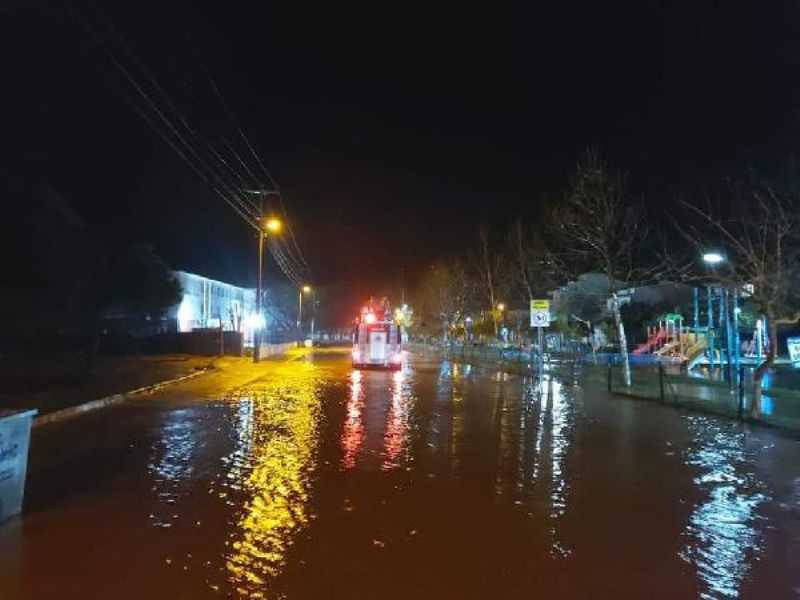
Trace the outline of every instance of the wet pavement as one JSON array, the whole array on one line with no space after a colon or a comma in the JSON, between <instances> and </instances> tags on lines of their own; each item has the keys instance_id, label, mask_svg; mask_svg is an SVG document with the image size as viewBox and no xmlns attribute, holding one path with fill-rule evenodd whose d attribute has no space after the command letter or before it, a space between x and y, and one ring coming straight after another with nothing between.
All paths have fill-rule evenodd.
<instances>
[{"instance_id":1,"label":"wet pavement","mask_svg":"<svg viewBox=\"0 0 800 600\"><path fill-rule=\"evenodd\" d=\"M352 371L345 353L326 353L270 365L264 377L242 386L236 379L198 379L181 387L69 422L38 429L33 440L26 516L0 527L0 598L491 598L800 598L800 441L789 434L582 389L573 375L551 378L541 387L528 377L418 356L401 372Z\"/></svg>"}]
</instances>

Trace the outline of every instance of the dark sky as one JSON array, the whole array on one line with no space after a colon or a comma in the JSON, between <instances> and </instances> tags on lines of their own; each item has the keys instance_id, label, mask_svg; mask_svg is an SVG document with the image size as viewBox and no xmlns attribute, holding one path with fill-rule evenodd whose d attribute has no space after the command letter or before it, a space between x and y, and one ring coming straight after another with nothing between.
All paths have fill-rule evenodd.
<instances>
[{"instance_id":1,"label":"dark sky","mask_svg":"<svg viewBox=\"0 0 800 600\"><path fill-rule=\"evenodd\" d=\"M230 117L211 93L205 73L211 73L236 117L282 188L301 245L319 282L358 282L364 292L405 269L412 273L435 255L460 251L473 244L480 222L492 223L500 236L503 225L518 216L534 220L543 199L557 195L583 147L597 144L615 167L630 172L632 185L656 207L677 191L687 191L751 164L768 164L798 150L800 76L800 18L795 2L655 2L651 1L528 3L515 10L486 3L432 8L432 4L376 3L349 9L337 3L206 3L177 1L158 4L122 3L115 7L76 3L77 12L96 26L113 23L118 35L93 39L68 11L17 5L0 12L7 163L22 163L50 178L92 225L116 228L122 237L151 240L172 265L240 283L252 283L254 240L245 226L125 104L131 93L103 51L122 40L161 82L198 130L211 138L234 130Z\"/></svg>"}]
</instances>

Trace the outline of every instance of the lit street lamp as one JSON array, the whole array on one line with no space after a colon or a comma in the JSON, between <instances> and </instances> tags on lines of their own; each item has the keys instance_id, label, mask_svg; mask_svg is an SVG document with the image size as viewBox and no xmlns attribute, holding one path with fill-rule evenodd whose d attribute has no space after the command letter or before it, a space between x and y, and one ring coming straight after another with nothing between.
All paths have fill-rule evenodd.
<instances>
[{"instance_id":1,"label":"lit street lamp","mask_svg":"<svg viewBox=\"0 0 800 600\"><path fill-rule=\"evenodd\" d=\"M263 324L264 320L262 314L263 276L263 265L264 243L267 235L280 233L282 226L282 222L273 216L264 220L259 231L258 262L258 271L256 297L256 313L259 317L259 323L262 323L260 327L254 330L254 350L253 354L254 362L258 362L260 358L261 332L263 328Z\"/></svg>"},{"instance_id":2,"label":"lit street lamp","mask_svg":"<svg viewBox=\"0 0 800 600\"><path fill-rule=\"evenodd\" d=\"M710 265L716 265L721 263L725 261L725 257L721 253L714 251L705 252L702 256L704 262Z\"/></svg>"},{"instance_id":3,"label":"lit street lamp","mask_svg":"<svg viewBox=\"0 0 800 600\"><path fill-rule=\"evenodd\" d=\"M722 284L719 288L719 325L723 327L726 361L729 384L732 389L735 384L735 379L739 374L739 324L738 289L735 287L729 290ZM709 286L708 291L708 332L709 360L712 367L714 362L714 341L712 332L714 320L712 314L713 307L712 294L713 287ZM702 253L702 259L713 271L716 266L726 261L726 257L721 251L710 250ZM698 309L697 296L695 293L695 325L698 320ZM722 368L722 360L723 349L721 345L720 350L720 368Z\"/></svg>"},{"instance_id":4,"label":"lit street lamp","mask_svg":"<svg viewBox=\"0 0 800 600\"><path fill-rule=\"evenodd\" d=\"M257 322L258 326L254 330L254 341L253 362L259 362L260 358L260 353L261 331L263 327L264 320L261 309L262 300L263 256L264 241L267 235L271 234L275 235L279 234L282 228L282 222L276 217L263 217L263 199L265 196L274 195L280 196L280 192L276 190L251 190L247 189L243 192L260 196L259 207L259 213L262 217L258 221L259 232L258 249L258 264L256 298L256 308Z\"/></svg>"},{"instance_id":5,"label":"lit street lamp","mask_svg":"<svg viewBox=\"0 0 800 600\"><path fill-rule=\"evenodd\" d=\"M302 318L303 294L310 294L312 290L311 286L305 285L300 288L299 293L298 315L297 320L298 343L302 343L302 329L301 331Z\"/></svg>"}]
</instances>

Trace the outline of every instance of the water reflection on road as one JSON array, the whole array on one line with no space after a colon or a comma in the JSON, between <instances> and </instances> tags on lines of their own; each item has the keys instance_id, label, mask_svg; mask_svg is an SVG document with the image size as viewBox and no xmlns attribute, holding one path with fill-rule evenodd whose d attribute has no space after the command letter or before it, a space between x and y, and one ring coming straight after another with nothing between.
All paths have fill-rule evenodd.
<instances>
[{"instance_id":1,"label":"water reflection on road","mask_svg":"<svg viewBox=\"0 0 800 600\"><path fill-rule=\"evenodd\" d=\"M281 573L295 535L310 519L309 493L310 477L315 467L320 409L319 383L306 372L255 385L242 405L248 407L241 413L236 448L226 461L230 469L209 492L224 498L230 495L237 496L241 507L226 545L228 549L225 558L229 579L237 591L251 598L268 597L270 580Z\"/></svg>"},{"instance_id":2,"label":"water reflection on road","mask_svg":"<svg viewBox=\"0 0 800 600\"><path fill-rule=\"evenodd\" d=\"M692 437L691 445L685 452L685 461L698 470L694 482L706 497L694 508L685 532L686 544L681 556L695 566L708 588L703 597L736 597L753 561L763 557L762 531L758 526L758 506L771 499L765 494L766 486L752 469L755 449L748 446L748 436L737 425L703 416L689 416L687 420Z\"/></svg>"},{"instance_id":3,"label":"water reflection on road","mask_svg":"<svg viewBox=\"0 0 800 600\"><path fill-rule=\"evenodd\" d=\"M790 597L800 582L795 553L800 546L796 523L800 468L795 459L800 443L764 429L755 434L736 423L585 390L572 378L549 370L542 380L451 361L416 357L400 372L353 371L344 353L324 360L299 360L273 367L268 377L231 389L206 390L180 402L166 399L142 405L134 418L119 421L119 445L129 457L123 465L110 459L115 475L110 484L84 494L73 505L54 502L26 518L24 530L0 539L0 590L14 589L18 598L75 597L409 598L648 597ZM33 566L52 560L52 547L75 549L59 556L60 568L41 578ZM85 580L85 561L93 563L93 579ZM101 453L88 469L105 467ZM94 531L114 531L114 536L90 535Z\"/></svg>"}]
</instances>

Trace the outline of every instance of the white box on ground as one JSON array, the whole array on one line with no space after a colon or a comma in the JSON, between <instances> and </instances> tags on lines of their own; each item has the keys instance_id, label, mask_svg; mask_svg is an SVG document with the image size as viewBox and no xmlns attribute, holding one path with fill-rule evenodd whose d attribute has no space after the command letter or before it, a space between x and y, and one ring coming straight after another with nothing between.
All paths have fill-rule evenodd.
<instances>
[{"instance_id":1,"label":"white box on ground","mask_svg":"<svg viewBox=\"0 0 800 600\"><path fill-rule=\"evenodd\" d=\"M22 508L26 476L30 433L33 418L37 413L36 409L25 411L0 411L0 522L20 513Z\"/></svg>"}]
</instances>

